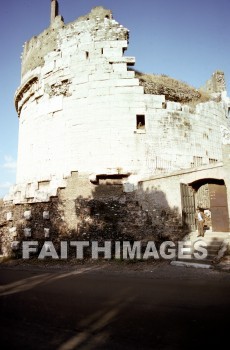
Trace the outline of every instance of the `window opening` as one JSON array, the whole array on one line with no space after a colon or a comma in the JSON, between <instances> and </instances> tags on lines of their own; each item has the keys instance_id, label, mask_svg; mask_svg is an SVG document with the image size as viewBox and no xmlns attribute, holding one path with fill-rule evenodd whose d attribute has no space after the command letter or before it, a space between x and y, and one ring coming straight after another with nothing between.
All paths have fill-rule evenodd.
<instances>
[{"instance_id":1,"label":"window opening","mask_svg":"<svg viewBox=\"0 0 230 350\"><path fill-rule=\"evenodd\" d=\"M139 131L139 129L144 130L145 128L145 115L136 115L136 127Z\"/></svg>"}]
</instances>

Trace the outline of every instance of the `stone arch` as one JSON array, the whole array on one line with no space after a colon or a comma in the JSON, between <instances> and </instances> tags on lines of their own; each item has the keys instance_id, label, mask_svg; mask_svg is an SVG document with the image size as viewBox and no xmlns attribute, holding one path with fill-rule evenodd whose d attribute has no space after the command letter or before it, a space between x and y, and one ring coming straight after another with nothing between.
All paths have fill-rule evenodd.
<instances>
[{"instance_id":1,"label":"stone arch","mask_svg":"<svg viewBox=\"0 0 230 350\"><path fill-rule=\"evenodd\" d=\"M187 185L193 190L195 207L200 207L204 212L206 216L206 229L210 229L214 232L229 232L229 219L227 199L227 191L224 179L208 178L201 178L203 179L195 180Z\"/></svg>"}]
</instances>

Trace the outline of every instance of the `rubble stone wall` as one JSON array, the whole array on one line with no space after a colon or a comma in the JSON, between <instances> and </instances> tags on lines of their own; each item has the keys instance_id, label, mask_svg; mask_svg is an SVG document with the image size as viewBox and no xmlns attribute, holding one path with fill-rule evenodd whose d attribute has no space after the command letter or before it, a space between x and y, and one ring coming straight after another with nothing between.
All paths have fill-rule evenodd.
<instances>
[{"instance_id":1,"label":"rubble stone wall","mask_svg":"<svg viewBox=\"0 0 230 350\"><path fill-rule=\"evenodd\" d=\"M137 189L131 192L125 192L122 184L107 183L103 180L96 185L92 184L89 179L75 172L67 179L66 188L58 189L58 195L46 203L10 204L5 203L0 210L0 223L1 245L2 255L12 255L21 258L22 241L38 241L40 249L45 241L52 241L58 252L60 248L60 242L76 240L83 241L96 241L103 245L103 241L141 241L143 247L149 241L153 241L159 244L166 239L177 240L183 235L180 214L176 208L171 209L168 204L164 193L154 189L151 194L157 200L149 202L147 207L140 199L141 192ZM165 200L161 201L164 196Z\"/></svg>"},{"instance_id":2,"label":"rubble stone wall","mask_svg":"<svg viewBox=\"0 0 230 350\"><path fill-rule=\"evenodd\" d=\"M144 246L149 241L154 241L157 245L166 240L178 241L188 232L188 228L182 226L182 213L180 183L190 183L202 179L212 178L226 181L228 175L225 168L221 163L212 165L173 173L169 175L163 174L139 181L136 187L129 183L129 178L120 182L116 179L99 179L97 184L90 183L88 176L83 176L77 172L73 172L66 180L66 187L58 189L56 196L50 198L48 202L18 204L17 205L5 202L1 204L0 213L0 230L2 255L20 255L20 249L13 250L15 244L26 240L38 240L41 247L46 240L51 241L59 250L61 241L83 240L90 241L96 240L102 245L105 240L116 241L141 241Z\"/></svg>"}]
</instances>

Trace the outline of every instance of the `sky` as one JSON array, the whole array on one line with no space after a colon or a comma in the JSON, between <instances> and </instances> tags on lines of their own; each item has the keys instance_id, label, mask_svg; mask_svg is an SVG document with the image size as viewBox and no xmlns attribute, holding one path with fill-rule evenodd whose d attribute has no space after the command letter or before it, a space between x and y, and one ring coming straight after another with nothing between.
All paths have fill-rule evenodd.
<instances>
[{"instance_id":1,"label":"sky","mask_svg":"<svg viewBox=\"0 0 230 350\"><path fill-rule=\"evenodd\" d=\"M230 93L230 47L229 43L230 31L229 15L230 11L230 0L140 0L59 0L60 13L64 18L65 23L73 21L79 17L88 13L94 6L104 6L112 11L114 19L130 30L129 48L124 55L136 57L136 64L134 68L146 73L165 74L185 82L197 88L203 85L217 69L224 71L227 85L228 97ZM19 121L14 106L14 94L20 84L22 44L33 36L37 35L49 26L50 16L50 0L12 0L1 2L0 38L1 42L0 67L1 74L0 87L0 198L4 196L16 181L17 150Z\"/></svg>"}]
</instances>

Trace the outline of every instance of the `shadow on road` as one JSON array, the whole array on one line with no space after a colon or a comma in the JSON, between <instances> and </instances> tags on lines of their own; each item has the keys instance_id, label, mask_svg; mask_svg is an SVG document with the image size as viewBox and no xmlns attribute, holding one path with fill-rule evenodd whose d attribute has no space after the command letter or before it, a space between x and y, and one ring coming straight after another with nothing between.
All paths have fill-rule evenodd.
<instances>
[{"instance_id":1,"label":"shadow on road","mask_svg":"<svg viewBox=\"0 0 230 350\"><path fill-rule=\"evenodd\" d=\"M84 268L66 273L46 273L34 276L27 278L2 286L0 286L0 296L1 296L18 293L22 292L27 291L36 287L39 285L43 285L61 279L69 277L72 275L78 275L91 271L99 269L99 267L95 266L97 267Z\"/></svg>"}]
</instances>

